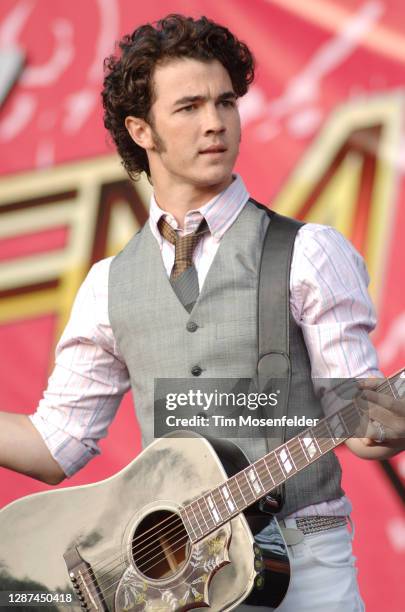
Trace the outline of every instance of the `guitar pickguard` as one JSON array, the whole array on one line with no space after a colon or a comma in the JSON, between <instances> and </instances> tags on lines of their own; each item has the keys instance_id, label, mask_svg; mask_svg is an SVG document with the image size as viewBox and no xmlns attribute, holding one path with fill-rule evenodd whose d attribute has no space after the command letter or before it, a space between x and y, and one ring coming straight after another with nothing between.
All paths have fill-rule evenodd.
<instances>
[{"instance_id":1,"label":"guitar pickguard","mask_svg":"<svg viewBox=\"0 0 405 612\"><path fill-rule=\"evenodd\" d=\"M123 575L118 586L115 598L115 608L117 612L127 611L131 610L135 612L170 611L182 612L188 610L209 605L208 586L215 573L223 566L229 563L228 550L231 538L231 527L227 525L219 529L191 547L190 554L185 566L168 580L150 581L139 572L135 566L129 566Z\"/></svg>"}]
</instances>

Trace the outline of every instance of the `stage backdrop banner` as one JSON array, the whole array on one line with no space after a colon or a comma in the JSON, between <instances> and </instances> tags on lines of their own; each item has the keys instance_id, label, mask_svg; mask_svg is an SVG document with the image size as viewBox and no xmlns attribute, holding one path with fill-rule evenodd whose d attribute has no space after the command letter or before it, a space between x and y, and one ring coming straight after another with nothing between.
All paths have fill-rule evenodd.
<instances>
[{"instance_id":1,"label":"stage backdrop banner","mask_svg":"<svg viewBox=\"0 0 405 612\"><path fill-rule=\"evenodd\" d=\"M341 231L364 256L371 279L370 290L379 318L373 337L382 370L386 376L405 366L405 292L403 288L405 252L405 143L404 132L405 6L394 0L305 0L223 0L134 2L127 0L52 1L2 0L0 7L0 379L1 409L29 413L36 409L52 367L54 347L67 320L76 293L92 262L117 252L146 220L150 186L145 179L131 187L103 127L100 92L103 76L103 59L113 51L114 42L137 26L174 12L208 16L227 26L251 47L257 59L257 79L246 96L239 101L243 132L238 168L253 197L278 211L307 221L329 224ZM403 508L405 453L384 465L355 458L344 448L338 452L344 467L344 486L353 502L356 527L355 552L358 558L360 587L369 612L380 610L382 600L390 612L404 611L405 522ZM102 454L62 486L93 482L117 472L140 451L140 440L130 397L126 397L106 439L100 443ZM0 469L0 506L27 494L49 488L31 479Z\"/></svg>"}]
</instances>

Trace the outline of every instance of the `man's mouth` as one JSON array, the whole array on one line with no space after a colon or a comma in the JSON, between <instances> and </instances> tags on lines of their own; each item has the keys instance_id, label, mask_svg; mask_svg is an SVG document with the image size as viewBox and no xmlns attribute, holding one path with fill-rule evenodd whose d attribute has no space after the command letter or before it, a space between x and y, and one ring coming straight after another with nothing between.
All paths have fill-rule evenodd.
<instances>
[{"instance_id":1,"label":"man's mouth","mask_svg":"<svg viewBox=\"0 0 405 612\"><path fill-rule=\"evenodd\" d=\"M217 154L226 152L228 150L222 145L214 145L210 147L201 151L200 150L200 154Z\"/></svg>"}]
</instances>

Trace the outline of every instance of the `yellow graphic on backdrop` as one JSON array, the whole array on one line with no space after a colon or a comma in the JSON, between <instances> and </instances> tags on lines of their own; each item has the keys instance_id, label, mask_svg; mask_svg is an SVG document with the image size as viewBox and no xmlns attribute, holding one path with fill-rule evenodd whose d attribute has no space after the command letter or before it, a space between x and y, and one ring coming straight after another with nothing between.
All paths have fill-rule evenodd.
<instances>
[{"instance_id":1,"label":"yellow graphic on backdrop","mask_svg":"<svg viewBox=\"0 0 405 612\"><path fill-rule=\"evenodd\" d=\"M390 241L392 224L394 220L396 199L397 162L404 114L404 95L397 92L341 105L328 119L319 135L313 142L272 204L277 211L306 221L332 225L344 234L362 254L367 263L371 279L370 289L374 302L378 303L383 282L383 277Z\"/></svg>"},{"instance_id":2,"label":"yellow graphic on backdrop","mask_svg":"<svg viewBox=\"0 0 405 612\"><path fill-rule=\"evenodd\" d=\"M129 182L116 156L109 156L103 158L63 165L49 170L31 172L0 179L0 240L17 238L21 241L26 235L64 227L67 237L63 247L51 251L47 250L0 262L0 323L54 313L58 315L57 336L61 332L68 318L74 297L91 264L98 259L116 253L145 221L147 217L146 207L150 186L145 178L133 187Z\"/></svg>"},{"instance_id":3,"label":"yellow graphic on backdrop","mask_svg":"<svg viewBox=\"0 0 405 612\"><path fill-rule=\"evenodd\" d=\"M61 227L65 227L67 236L64 247L0 261L0 324L51 313L58 314L56 337L60 334L68 318L75 295L91 264L100 258L115 254L147 219L146 205L151 190L146 177L134 186L128 181L116 155L61 166L43 171L36 171L0 179L0 241ZM325 223L334 226L350 239L365 257L370 272L374 301L378 299L395 210L396 158L398 151L403 113L403 98L399 93L342 105L325 123L321 133L310 146L272 205L279 212L311 222Z\"/></svg>"}]
</instances>

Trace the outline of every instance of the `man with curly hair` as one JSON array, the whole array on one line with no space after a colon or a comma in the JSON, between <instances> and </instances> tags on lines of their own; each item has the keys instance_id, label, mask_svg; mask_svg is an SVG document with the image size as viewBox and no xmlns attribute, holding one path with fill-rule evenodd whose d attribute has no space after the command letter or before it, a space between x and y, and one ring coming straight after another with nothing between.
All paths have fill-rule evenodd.
<instances>
[{"instance_id":1,"label":"man with curly hair","mask_svg":"<svg viewBox=\"0 0 405 612\"><path fill-rule=\"evenodd\" d=\"M202 16L199 20L171 14L154 25L143 25L121 40L120 53L107 59L103 98L105 124L132 180L145 171L153 187L149 221L118 256L96 263L79 291L70 320L58 345L56 365L43 398L34 416L0 414L0 464L53 484L75 473L99 452L97 442L105 435L124 393L132 386L144 446L153 440L153 379L162 378L212 377L226 378L251 377L257 362L256 323L258 264L269 219L263 207L251 200L241 177L232 173L242 139L237 99L245 94L254 77L254 59L247 46L225 28ZM289 306L304 369L314 377L379 377L376 353L368 337L376 322L366 289L367 275L361 258L335 229L308 223L298 230L291 267ZM340 487L340 467L333 453L303 483L298 475L289 482L282 517L287 528L294 529L305 519L306 529L299 531L301 542L291 545L293 572L291 586L279 611L339 610L347 612L364 609L358 590L349 533L343 525L350 512L350 503ZM401 421L388 423L388 442L378 428L373 440L351 439L346 444L359 457L376 459L390 456L400 449ZM240 441L252 461L264 454L260 439L249 445ZM399 415L402 403L394 406Z\"/></svg>"}]
</instances>

